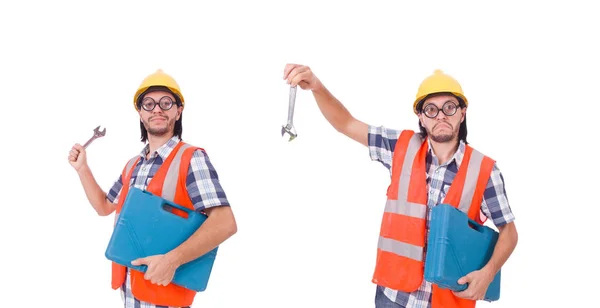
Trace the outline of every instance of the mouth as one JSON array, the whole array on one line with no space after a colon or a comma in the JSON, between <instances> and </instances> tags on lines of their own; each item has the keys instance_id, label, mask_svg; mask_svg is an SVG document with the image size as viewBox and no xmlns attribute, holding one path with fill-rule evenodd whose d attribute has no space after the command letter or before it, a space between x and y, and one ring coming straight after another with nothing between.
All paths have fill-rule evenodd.
<instances>
[{"instance_id":1,"label":"mouth","mask_svg":"<svg viewBox=\"0 0 600 308\"><path fill-rule=\"evenodd\" d=\"M152 122L161 121L165 121L168 119L161 117L153 117L155 118L150 118L149 121Z\"/></svg>"},{"instance_id":2,"label":"mouth","mask_svg":"<svg viewBox=\"0 0 600 308\"><path fill-rule=\"evenodd\" d=\"M434 129L442 127L444 127L444 126L449 129L452 129L451 125L447 123L443 122L441 123L439 123L434 126Z\"/></svg>"}]
</instances>

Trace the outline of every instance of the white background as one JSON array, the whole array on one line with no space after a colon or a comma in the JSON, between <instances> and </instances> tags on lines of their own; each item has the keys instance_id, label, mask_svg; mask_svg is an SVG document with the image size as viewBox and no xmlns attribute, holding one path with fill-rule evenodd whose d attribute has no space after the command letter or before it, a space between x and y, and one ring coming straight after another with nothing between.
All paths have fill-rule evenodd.
<instances>
[{"instance_id":1,"label":"white background","mask_svg":"<svg viewBox=\"0 0 600 308\"><path fill-rule=\"evenodd\" d=\"M522 307L534 305L589 306L599 287L598 253L589 249L597 246L597 152L599 59L597 10L579 1L484 4L480 1L408 4L395 1L338 1L220 1L216 4L142 1L10 1L0 5L0 86L2 90L1 150L3 211L0 215L2 268L1 303L23 306L120 307L120 294L110 289L110 264L103 254L111 234L113 217L98 217L88 203L76 174L67 161L68 151L75 142L84 143L98 124L107 127L107 135L88 147L88 161L99 184L107 191L129 158L140 151L138 116L132 105L132 96L143 77L161 68L178 80L187 103L184 113L184 141L204 147L216 167L237 218L239 232L221 247L207 291L197 295L194 307L372 307L376 287L371 282L377 239L389 177L385 168L369 159L367 149L336 132L322 117L310 92L299 90L294 121L300 137L290 143L280 136L280 126L286 122L289 88L282 79L285 63L306 63L357 118L373 125L417 129L417 119L410 109L420 81L438 68L459 79L469 100L467 137L472 146L496 159L503 175L519 233L519 245L502 270L501 301L477 307Z\"/></svg>"}]
</instances>

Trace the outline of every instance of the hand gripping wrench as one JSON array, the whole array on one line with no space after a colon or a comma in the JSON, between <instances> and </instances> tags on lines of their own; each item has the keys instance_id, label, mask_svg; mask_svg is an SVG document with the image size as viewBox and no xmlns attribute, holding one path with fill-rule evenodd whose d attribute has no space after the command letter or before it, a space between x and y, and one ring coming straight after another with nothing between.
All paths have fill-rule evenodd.
<instances>
[{"instance_id":1,"label":"hand gripping wrench","mask_svg":"<svg viewBox=\"0 0 600 308\"><path fill-rule=\"evenodd\" d=\"M100 129L100 126L99 126L94 129L94 135L82 146L85 148L91 144L95 139L105 136L106 132L106 128L105 127L102 131L98 130Z\"/></svg>"},{"instance_id":2,"label":"hand gripping wrench","mask_svg":"<svg viewBox=\"0 0 600 308\"><path fill-rule=\"evenodd\" d=\"M297 90L296 86L290 86L289 102L288 111L288 115L287 124L284 126L282 126L281 133L283 137L286 133L290 135L290 137L288 141L291 141L297 137L297 134L295 129L293 125L293 118L295 105L296 91Z\"/></svg>"}]
</instances>

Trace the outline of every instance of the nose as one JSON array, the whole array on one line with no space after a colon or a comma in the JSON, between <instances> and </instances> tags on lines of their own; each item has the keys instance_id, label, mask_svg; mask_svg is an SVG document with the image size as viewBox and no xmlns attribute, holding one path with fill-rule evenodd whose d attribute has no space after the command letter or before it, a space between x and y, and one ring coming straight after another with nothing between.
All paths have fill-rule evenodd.
<instances>
[{"instance_id":1,"label":"nose","mask_svg":"<svg viewBox=\"0 0 600 308\"><path fill-rule=\"evenodd\" d=\"M437 120L443 120L447 118L446 114L441 110L443 109L440 109L439 108L438 113L436 117Z\"/></svg>"},{"instance_id":2,"label":"nose","mask_svg":"<svg viewBox=\"0 0 600 308\"><path fill-rule=\"evenodd\" d=\"M154 114L162 114L165 112L161 109L163 108L160 108L159 104L157 104L153 107L155 108L151 111L153 115Z\"/></svg>"}]
</instances>

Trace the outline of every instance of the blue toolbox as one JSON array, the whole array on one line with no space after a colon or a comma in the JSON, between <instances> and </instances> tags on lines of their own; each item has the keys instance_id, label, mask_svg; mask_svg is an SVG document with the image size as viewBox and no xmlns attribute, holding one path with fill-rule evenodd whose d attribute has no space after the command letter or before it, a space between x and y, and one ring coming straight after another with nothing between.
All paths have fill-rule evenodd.
<instances>
[{"instance_id":1,"label":"blue toolbox","mask_svg":"<svg viewBox=\"0 0 600 308\"><path fill-rule=\"evenodd\" d=\"M133 266L130 261L140 258L160 254L164 254L177 247L186 240L203 224L207 217L200 213L175 204L160 197L131 186L124 203L105 253L106 258L118 264L143 272L147 269L147 265ZM192 261L182 265L176 270L172 283L198 292L205 291L217 253L218 246L204 255ZM174 208L185 212L188 218L182 217L173 213Z\"/></svg>"},{"instance_id":2,"label":"blue toolbox","mask_svg":"<svg viewBox=\"0 0 600 308\"><path fill-rule=\"evenodd\" d=\"M462 291L468 288L467 284L458 284L457 280L473 271L481 269L490 259L494 250L499 234L491 228L480 224L468 218L466 214L451 205L445 204L435 205L431 211L430 230L428 236L424 275L425 280L435 284L442 288L449 289L453 291ZM487 301L495 301L499 299L500 293L500 271L498 271L488 288L484 298Z\"/></svg>"}]
</instances>

